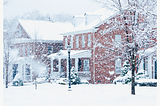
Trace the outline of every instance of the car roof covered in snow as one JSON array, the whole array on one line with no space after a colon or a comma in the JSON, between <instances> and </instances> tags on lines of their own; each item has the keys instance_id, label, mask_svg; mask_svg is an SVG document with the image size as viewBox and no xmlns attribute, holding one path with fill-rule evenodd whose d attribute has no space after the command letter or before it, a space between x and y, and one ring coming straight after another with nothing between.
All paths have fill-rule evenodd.
<instances>
[{"instance_id":1,"label":"car roof covered in snow","mask_svg":"<svg viewBox=\"0 0 160 106\"><path fill-rule=\"evenodd\" d=\"M63 40L63 36L58 34L61 33L62 33L68 30L70 30L73 26L72 24L68 22L69 23L65 23L57 22L53 23L49 21L45 21L29 20L25 20L19 19L19 22L29 36L33 39L37 38L35 39L48 40Z\"/></svg>"}]
</instances>

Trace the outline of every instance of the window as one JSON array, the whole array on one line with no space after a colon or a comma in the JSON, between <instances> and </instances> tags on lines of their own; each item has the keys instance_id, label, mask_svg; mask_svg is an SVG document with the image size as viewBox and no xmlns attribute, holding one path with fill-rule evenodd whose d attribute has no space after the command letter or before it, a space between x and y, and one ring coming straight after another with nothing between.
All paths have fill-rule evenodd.
<instances>
[{"instance_id":1,"label":"window","mask_svg":"<svg viewBox=\"0 0 160 106\"><path fill-rule=\"evenodd\" d=\"M92 35L88 34L88 47L91 47L91 36Z\"/></svg>"},{"instance_id":2,"label":"window","mask_svg":"<svg viewBox=\"0 0 160 106\"><path fill-rule=\"evenodd\" d=\"M80 47L79 46L79 36L76 36L76 48Z\"/></svg>"},{"instance_id":3,"label":"window","mask_svg":"<svg viewBox=\"0 0 160 106\"><path fill-rule=\"evenodd\" d=\"M48 55L52 54L52 49L53 47L52 46L48 46Z\"/></svg>"},{"instance_id":4,"label":"window","mask_svg":"<svg viewBox=\"0 0 160 106\"><path fill-rule=\"evenodd\" d=\"M121 35L115 35L115 42L121 41Z\"/></svg>"},{"instance_id":5,"label":"window","mask_svg":"<svg viewBox=\"0 0 160 106\"><path fill-rule=\"evenodd\" d=\"M73 39L72 35L70 40L71 48L73 48Z\"/></svg>"},{"instance_id":6,"label":"window","mask_svg":"<svg viewBox=\"0 0 160 106\"><path fill-rule=\"evenodd\" d=\"M13 64L13 68L12 66L13 72L13 80L18 72L18 64Z\"/></svg>"},{"instance_id":7,"label":"window","mask_svg":"<svg viewBox=\"0 0 160 106\"><path fill-rule=\"evenodd\" d=\"M121 74L121 61L122 60L119 59L115 60L115 62L116 74Z\"/></svg>"},{"instance_id":8,"label":"window","mask_svg":"<svg viewBox=\"0 0 160 106\"><path fill-rule=\"evenodd\" d=\"M84 35L82 35L82 47L85 47L85 44Z\"/></svg>"},{"instance_id":9,"label":"window","mask_svg":"<svg viewBox=\"0 0 160 106\"><path fill-rule=\"evenodd\" d=\"M25 45L23 45L23 56L25 56Z\"/></svg>"},{"instance_id":10,"label":"window","mask_svg":"<svg viewBox=\"0 0 160 106\"><path fill-rule=\"evenodd\" d=\"M144 58L146 59L143 59L143 68L147 73L148 71L148 58Z\"/></svg>"},{"instance_id":11,"label":"window","mask_svg":"<svg viewBox=\"0 0 160 106\"><path fill-rule=\"evenodd\" d=\"M30 80L31 76L30 78L30 65L28 64L26 64L25 69L25 75L26 79L25 77L26 80Z\"/></svg>"},{"instance_id":12,"label":"window","mask_svg":"<svg viewBox=\"0 0 160 106\"><path fill-rule=\"evenodd\" d=\"M30 44L29 46L28 44L28 57L31 53Z\"/></svg>"},{"instance_id":13,"label":"window","mask_svg":"<svg viewBox=\"0 0 160 106\"><path fill-rule=\"evenodd\" d=\"M85 63L83 63L84 65L84 71L89 71L89 59L85 59L83 62Z\"/></svg>"},{"instance_id":14,"label":"window","mask_svg":"<svg viewBox=\"0 0 160 106\"><path fill-rule=\"evenodd\" d=\"M65 38L65 49L67 49L67 44L68 46L67 42L67 38Z\"/></svg>"}]
</instances>

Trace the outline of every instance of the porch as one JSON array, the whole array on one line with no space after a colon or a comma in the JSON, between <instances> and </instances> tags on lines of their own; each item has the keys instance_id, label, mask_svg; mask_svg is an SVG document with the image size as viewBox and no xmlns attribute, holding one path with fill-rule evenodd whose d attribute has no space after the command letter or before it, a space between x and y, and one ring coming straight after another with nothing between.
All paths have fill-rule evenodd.
<instances>
[{"instance_id":1,"label":"porch","mask_svg":"<svg viewBox=\"0 0 160 106\"><path fill-rule=\"evenodd\" d=\"M71 50L70 55L70 59L71 59L73 64L70 66L74 66L75 71L76 71L81 79L85 79L90 80L91 78L91 50ZM51 62L51 67L50 78L53 79L59 78L62 77L67 77L68 79L69 74L68 76L69 71L68 66L69 68L68 57L68 51L66 50L60 50L59 52L52 54L48 56L50 58ZM57 62L57 66L58 70L56 72L54 71L55 65L54 59L55 60L59 61ZM79 69L80 60L84 60L80 63L83 64L81 69ZM62 63L63 63L65 64L63 64L66 70L65 72L62 67ZM64 63L65 61L67 64ZM64 75L66 76L63 76Z\"/></svg>"}]
</instances>

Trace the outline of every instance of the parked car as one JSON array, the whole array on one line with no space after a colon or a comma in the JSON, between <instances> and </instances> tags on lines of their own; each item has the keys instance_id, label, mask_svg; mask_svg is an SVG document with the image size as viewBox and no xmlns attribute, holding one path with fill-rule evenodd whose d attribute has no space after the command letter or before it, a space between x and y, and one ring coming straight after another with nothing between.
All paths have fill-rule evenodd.
<instances>
[{"instance_id":1,"label":"parked car","mask_svg":"<svg viewBox=\"0 0 160 106\"><path fill-rule=\"evenodd\" d=\"M157 79L138 79L140 80L135 80L135 85L138 86L148 86L157 87Z\"/></svg>"}]
</instances>

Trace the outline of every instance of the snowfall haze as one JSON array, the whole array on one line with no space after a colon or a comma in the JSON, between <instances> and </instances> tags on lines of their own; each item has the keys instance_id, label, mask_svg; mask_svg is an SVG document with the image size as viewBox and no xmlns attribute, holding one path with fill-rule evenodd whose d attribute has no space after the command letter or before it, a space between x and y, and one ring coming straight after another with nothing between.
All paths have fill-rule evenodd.
<instances>
[{"instance_id":1,"label":"snowfall haze","mask_svg":"<svg viewBox=\"0 0 160 106\"><path fill-rule=\"evenodd\" d=\"M11 1L9 0L8 4L3 6L3 17L6 18L12 18L16 16L20 16L24 14L25 13L31 12L37 10L42 14L45 15L49 13L50 14L54 14L65 13L75 15L79 14L83 14L87 11L88 12L93 12L102 7L102 5L93 1L94 0L44 0L15 0Z\"/></svg>"}]
</instances>

